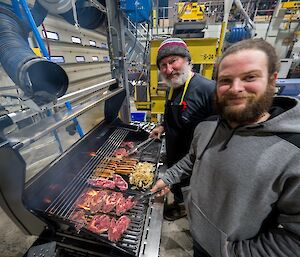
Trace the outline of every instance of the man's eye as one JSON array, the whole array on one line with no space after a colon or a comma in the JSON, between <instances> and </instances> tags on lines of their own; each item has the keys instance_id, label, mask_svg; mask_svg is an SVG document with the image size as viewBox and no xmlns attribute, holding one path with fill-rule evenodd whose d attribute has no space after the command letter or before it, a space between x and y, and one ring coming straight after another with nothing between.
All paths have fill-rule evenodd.
<instances>
[{"instance_id":1,"label":"man's eye","mask_svg":"<svg viewBox=\"0 0 300 257\"><path fill-rule=\"evenodd\" d=\"M230 80L228 79L222 79L218 80L218 83L221 84L229 84L230 82Z\"/></svg>"},{"instance_id":2,"label":"man's eye","mask_svg":"<svg viewBox=\"0 0 300 257\"><path fill-rule=\"evenodd\" d=\"M246 81L250 82L255 80L256 78L256 76L254 75L248 75L250 76L246 76L245 79Z\"/></svg>"}]
</instances>

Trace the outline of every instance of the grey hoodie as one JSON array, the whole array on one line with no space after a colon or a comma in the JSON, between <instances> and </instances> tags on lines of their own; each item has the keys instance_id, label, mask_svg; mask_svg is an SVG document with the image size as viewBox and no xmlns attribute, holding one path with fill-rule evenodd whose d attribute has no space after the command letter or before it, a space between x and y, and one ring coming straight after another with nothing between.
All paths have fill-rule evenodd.
<instances>
[{"instance_id":1,"label":"grey hoodie","mask_svg":"<svg viewBox=\"0 0 300 257\"><path fill-rule=\"evenodd\" d=\"M234 129L229 128L224 121L204 121L197 126L189 153L175 165L170 168L162 178L165 183L169 185L177 183L183 178L191 175L191 189L186 200L192 236L212 257L259 257L263 256L278 257L289 257L300 256L300 133L300 104L298 100L286 97L275 97L274 102L275 110L282 110L276 114L272 114L271 118L262 123L238 127Z\"/></svg>"}]
</instances>

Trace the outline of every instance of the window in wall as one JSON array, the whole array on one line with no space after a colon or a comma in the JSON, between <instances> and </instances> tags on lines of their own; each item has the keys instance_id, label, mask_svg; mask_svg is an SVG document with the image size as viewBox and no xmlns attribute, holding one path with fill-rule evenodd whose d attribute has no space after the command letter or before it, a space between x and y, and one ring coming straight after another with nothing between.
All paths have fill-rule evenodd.
<instances>
[{"instance_id":1,"label":"window in wall","mask_svg":"<svg viewBox=\"0 0 300 257\"><path fill-rule=\"evenodd\" d=\"M99 60L98 56L92 56L92 61L94 62L98 62Z\"/></svg>"},{"instance_id":2,"label":"window in wall","mask_svg":"<svg viewBox=\"0 0 300 257\"><path fill-rule=\"evenodd\" d=\"M52 56L50 57L52 62L59 63L64 63L65 61L64 57L62 56Z\"/></svg>"},{"instance_id":3,"label":"window in wall","mask_svg":"<svg viewBox=\"0 0 300 257\"><path fill-rule=\"evenodd\" d=\"M91 46L96 46L96 42L92 40L89 40L90 47Z\"/></svg>"},{"instance_id":4,"label":"window in wall","mask_svg":"<svg viewBox=\"0 0 300 257\"><path fill-rule=\"evenodd\" d=\"M108 47L107 43L101 42L100 44L100 48L108 49Z\"/></svg>"},{"instance_id":5,"label":"window in wall","mask_svg":"<svg viewBox=\"0 0 300 257\"><path fill-rule=\"evenodd\" d=\"M72 36L71 38L73 43L81 44L81 42L82 42L80 38Z\"/></svg>"},{"instance_id":6,"label":"window in wall","mask_svg":"<svg viewBox=\"0 0 300 257\"><path fill-rule=\"evenodd\" d=\"M103 61L105 62L109 62L110 60L109 56L103 56Z\"/></svg>"},{"instance_id":7,"label":"window in wall","mask_svg":"<svg viewBox=\"0 0 300 257\"><path fill-rule=\"evenodd\" d=\"M83 56L76 56L75 58L76 62L85 62L85 57Z\"/></svg>"},{"instance_id":8,"label":"window in wall","mask_svg":"<svg viewBox=\"0 0 300 257\"><path fill-rule=\"evenodd\" d=\"M45 39L47 34L47 38L50 39L55 40L59 40L59 36L57 32L47 31L46 34L44 30L42 30L43 37L44 37Z\"/></svg>"}]
</instances>

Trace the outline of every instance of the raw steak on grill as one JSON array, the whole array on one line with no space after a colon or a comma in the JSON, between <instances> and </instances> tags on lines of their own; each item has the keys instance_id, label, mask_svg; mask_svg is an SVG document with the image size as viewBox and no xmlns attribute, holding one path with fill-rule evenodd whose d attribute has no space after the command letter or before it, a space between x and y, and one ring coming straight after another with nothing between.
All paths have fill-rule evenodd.
<instances>
[{"instance_id":1,"label":"raw steak on grill","mask_svg":"<svg viewBox=\"0 0 300 257\"><path fill-rule=\"evenodd\" d=\"M95 186L99 186L105 188L114 189L115 187L115 182L111 180L103 178L98 178L94 179L89 179L88 182L90 185Z\"/></svg>"},{"instance_id":2,"label":"raw steak on grill","mask_svg":"<svg viewBox=\"0 0 300 257\"><path fill-rule=\"evenodd\" d=\"M134 148L134 142L130 141L125 141L121 143L120 147L128 147L130 149Z\"/></svg>"},{"instance_id":3,"label":"raw steak on grill","mask_svg":"<svg viewBox=\"0 0 300 257\"><path fill-rule=\"evenodd\" d=\"M95 233L100 234L108 230L110 226L111 220L109 216L107 215L95 215L88 225L87 229Z\"/></svg>"},{"instance_id":4,"label":"raw steak on grill","mask_svg":"<svg viewBox=\"0 0 300 257\"><path fill-rule=\"evenodd\" d=\"M90 204L90 209L91 213L95 213L102 210L102 206L104 205L107 198L109 194L109 191L107 190L99 190L95 196L93 198Z\"/></svg>"},{"instance_id":5,"label":"raw steak on grill","mask_svg":"<svg viewBox=\"0 0 300 257\"><path fill-rule=\"evenodd\" d=\"M75 223L75 227L78 231L84 226L87 224L87 220L85 216L85 212L82 210L78 210L74 212L73 212L69 218L69 219Z\"/></svg>"},{"instance_id":6,"label":"raw steak on grill","mask_svg":"<svg viewBox=\"0 0 300 257\"><path fill-rule=\"evenodd\" d=\"M115 184L115 186L119 188L122 191L124 191L128 189L128 184L120 175L114 174L113 176L113 180Z\"/></svg>"},{"instance_id":7,"label":"raw steak on grill","mask_svg":"<svg viewBox=\"0 0 300 257\"><path fill-rule=\"evenodd\" d=\"M136 203L132 200L133 198L131 197L127 197L129 198L124 198L120 200L118 204L116 206L116 215L120 216L120 215L124 213L128 210L132 208L135 204Z\"/></svg>"},{"instance_id":8,"label":"raw steak on grill","mask_svg":"<svg viewBox=\"0 0 300 257\"><path fill-rule=\"evenodd\" d=\"M124 233L128 227L131 221L130 218L124 215L122 216L118 219L116 225L117 223L118 230L119 228L121 232Z\"/></svg>"},{"instance_id":9,"label":"raw steak on grill","mask_svg":"<svg viewBox=\"0 0 300 257\"><path fill-rule=\"evenodd\" d=\"M121 157L125 156L128 156L127 150L124 148L118 148L114 153L115 156L123 156Z\"/></svg>"},{"instance_id":10,"label":"raw steak on grill","mask_svg":"<svg viewBox=\"0 0 300 257\"><path fill-rule=\"evenodd\" d=\"M97 194L97 191L90 188L86 190L78 197L78 199L76 201L76 205L78 208L89 209L94 196Z\"/></svg>"},{"instance_id":11,"label":"raw steak on grill","mask_svg":"<svg viewBox=\"0 0 300 257\"><path fill-rule=\"evenodd\" d=\"M116 221L114 217L113 219L112 217L110 227L108 231L108 238L109 240L114 242L118 241L121 237L122 235L128 227L131 221L128 217L123 215Z\"/></svg>"},{"instance_id":12,"label":"raw steak on grill","mask_svg":"<svg viewBox=\"0 0 300 257\"><path fill-rule=\"evenodd\" d=\"M106 199L102 206L101 210L103 213L107 213L111 212L114 208L119 202L123 197L123 194L119 192L112 192Z\"/></svg>"}]
</instances>

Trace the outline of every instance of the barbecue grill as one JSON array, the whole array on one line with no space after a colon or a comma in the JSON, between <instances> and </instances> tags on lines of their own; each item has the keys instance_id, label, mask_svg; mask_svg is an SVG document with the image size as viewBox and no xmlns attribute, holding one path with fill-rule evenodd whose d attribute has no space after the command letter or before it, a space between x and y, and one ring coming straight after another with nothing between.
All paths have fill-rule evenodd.
<instances>
[{"instance_id":1,"label":"barbecue grill","mask_svg":"<svg viewBox=\"0 0 300 257\"><path fill-rule=\"evenodd\" d=\"M105 189L92 186L88 181L93 177L93 173L99 164L107 165L109 160L124 141L131 141L137 144L147 139L148 135L146 131L135 126L122 123L117 116L120 106L125 95L124 90L116 85L116 80L103 85L100 91L97 91L98 97L92 97L75 107L73 111L61 109L54 115L45 117L36 122L26 126L19 124L20 118L17 114L2 116L0 123L1 132L0 159L0 202L1 206L13 221L27 234L39 235L39 238L27 254L28 257L36 256L46 249L49 256L110 256L114 257L131 256L158 256L162 215L162 199L152 199L137 203L123 214L132 220L118 242L110 241L107 232L99 234L90 231L86 225L75 222L71 217L78 209L76 202L79 196L88 189L117 191L117 189ZM97 106L104 102L104 119L82 138L29 179L26 179L27 168L26 161L22 153L23 148L29 147L40 140L43 140L65 126L68 126L73 119ZM160 162L161 143L156 141L133 156L138 162L151 162L155 165L154 182L164 166ZM143 193L142 189L131 186L123 193L124 197L133 197ZM95 214L88 210L84 210L85 217L89 222ZM115 213L108 213L111 217L118 218Z\"/></svg>"}]
</instances>

